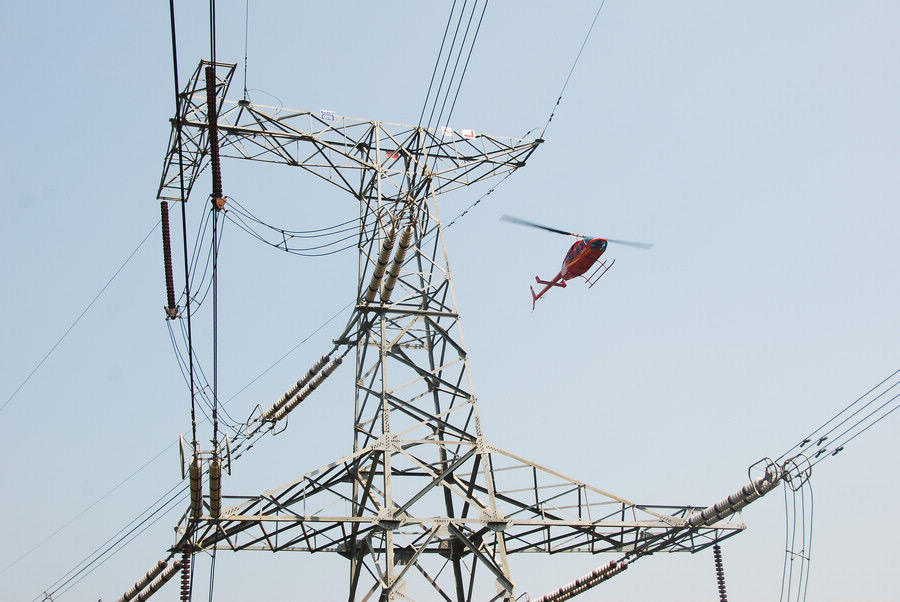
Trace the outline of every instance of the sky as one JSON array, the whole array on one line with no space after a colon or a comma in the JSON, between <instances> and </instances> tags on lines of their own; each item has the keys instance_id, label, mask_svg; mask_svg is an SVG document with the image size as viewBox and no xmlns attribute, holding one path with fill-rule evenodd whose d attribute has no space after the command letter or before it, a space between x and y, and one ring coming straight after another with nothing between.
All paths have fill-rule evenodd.
<instances>
[{"instance_id":1,"label":"sky","mask_svg":"<svg viewBox=\"0 0 900 602\"><path fill-rule=\"evenodd\" d=\"M528 163L445 231L474 390L487 439L501 448L640 504L709 505L743 486L751 463L777 456L900 366L896 265L900 252L900 37L900 5L894 2L680 2L607 0L540 146ZM189 398L162 309L165 301L157 192L174 111L172 52L167 3L153 3L9 3L0 22L5 128L0 150L3 313L0 358L0 511L7 517L0 554L0 600L92 599L115 600L167 552L181 508L162 517L62 593L57 583L181 480L177 440L190 434ZM339 2L218 3L216 59L239 64L231 97L246 91L252 102L402 123L417 123L451 3ZM356 286L356 256L296 257L265 247L234 228L225 231L220 256L218 387L230 418L241 423L257 404L269 404L311 366L341 332ZM897 600L900 588L893 575L900 417L890 416L815 469L809 600ZM522 136L546 124L599 4L595 2L545 3L496 0L489 4L450 125L504 136ZM225 493L252 494L277 486L350 451L353 381L345 369L328 379L285 433L262 440L224 482ZM270 222L297 229L324 228L356 216L355 201L298 169L225 162L224 191ZM346 567L341 558L245 553L218 555L214 599L331 599L345 590ZM780 488L742 512L748 530L722 544L728 593L731 600L776 599L781 589L785 542L785 500ZM712 553L647 557L579 600L690 600L717 596ZM653 249L610 248L616 266L591 290L579 283L549 293L532 312L528 285L556 273L570 240L498 221L503 213L591 235L652 242ZM518 595L540 596L610 560L604 556L512 559ZM176 12L180 80L184 81L209 52L208 5L180 2ZM439 199L442 219L449 224L485 191L456 191ZM190 241L199 229L209 184L203 177L186 207ZM200 362L211 372L211 329L205 314L195 326ZM196 596L206 596L209 560L199 558ZM177 585L169 584L156 599L177 600Z\"/></svg>"}]
</instances>

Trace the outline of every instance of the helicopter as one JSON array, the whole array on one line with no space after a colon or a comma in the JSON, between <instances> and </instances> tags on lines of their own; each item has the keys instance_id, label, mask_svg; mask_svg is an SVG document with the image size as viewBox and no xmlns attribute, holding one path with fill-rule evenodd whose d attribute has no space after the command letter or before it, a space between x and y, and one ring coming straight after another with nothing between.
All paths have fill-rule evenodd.
<instances>
[{"instance_id":1,"label":"helicopter","mask_svg":"<svg viewBox=\"0 0 900 602\"><path fill-rule=\"evenodd\" d=\"M545 286L537 294L532 286L530 287L533 300L533 311L536 305L537 300L553 287L566 287L566 281L579 276L584 277L590 289L615 263L615 259L597 262L606 250L609 243L624 245L644 249L650 249L653 245L649 243L611 239L588 236L551 227L508 215L502 215L500 220L544 230L551 232L575 237L579 239L571 246L566 255L559 273L550 280L543 280L539 276L535 277L537 283ZM589 275L584 274L597 264Z\"/></svg>"}]
</instances>

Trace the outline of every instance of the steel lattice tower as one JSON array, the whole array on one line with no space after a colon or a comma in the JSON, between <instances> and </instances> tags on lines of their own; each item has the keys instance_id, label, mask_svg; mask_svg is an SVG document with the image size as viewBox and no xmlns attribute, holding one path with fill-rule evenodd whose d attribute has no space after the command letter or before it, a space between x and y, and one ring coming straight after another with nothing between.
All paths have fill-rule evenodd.
<instances>
[{"instance_id":1,"label":"steel lattice tower","mask_svg":"<svg viewBox=\"0 0 900 602\"><path fill-rule=\"evenodd\" d=\"M655 552L698 551L740 531L745 525L731 520L738 504L712 512L698 507L637 505L492 446L484 437L472 386L436 200L441 193L513 171L523 165L541 142L353 119L322 113L276 111L225 98L235 65L215 64L220 156L278 163L308 170L352 195L360 209L357 304L348 325L335 343L348 354L355 354L354 444L350 454L263 494L237 497L240 502L215 514L209 505L193 516L186 514L178 528L180 537L173 550L248 550L333 552L350 560L348 599L513 599L515 583L508 558L514 553L611 552L633 557ZM165 162L158 198L182 201L179 183L183 176L188 192L209 155L207 92L202 63L186 87ZM274 411L249 421L246 432L256 433L281 417ZM778 480L767 477L746 495L761 495ZM183 163L179 163L176 129L183 134Z\"/></svg>"}]
</instances>

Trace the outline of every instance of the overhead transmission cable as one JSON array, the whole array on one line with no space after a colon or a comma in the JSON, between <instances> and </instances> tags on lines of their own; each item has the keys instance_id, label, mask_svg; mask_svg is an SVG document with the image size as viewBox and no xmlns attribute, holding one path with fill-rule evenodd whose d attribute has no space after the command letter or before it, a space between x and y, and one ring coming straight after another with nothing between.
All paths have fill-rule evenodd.
<instances>
[{"instance_id":1,"label":"overhead transmission cable","mask_svg":"<svg viewBox=\"0 0 900 602\"><path fill-rule=\"evenodd\" d=\"M793 485L784 488L785 510L785 554L782 581L779 602L803 602L806 598L812 542L813 510L814 510L812 489L810 479L804 479L796 489Z\"/></svg>"},{"instance_id":2,"label":"overhead transmission cable","mask_svg":"<svg viewBox=\"0 0 900 602\"><path fill-rule=\"evenodd\" d=\"M484 2L478 23L470 41L469 34L479 0L476 0L468 14L467 24L461 40L457 47L457 41L466 13L468 2L464 1L459 13L446 56L444 52L457 4L454 0L450 12L423 106L418 125L421 127L431 98L431 107L425 129L449 124L469 63L487 6L488 0ZM468 45L468 50L464 64L458 80L456 76L462 55ZM440 80L432 98L435 78L444 57ZM445 119L444 112L452 93L453 99L450 110ZM435 121L435 112L440 104L441 108ZM454 65L448 81L451 60Z\"/></svg>"},{"instance_id":3,"label":"overhead transmission cable","mask_svg":"<svg viewBox=\"0 0 900 602\"><path fill-rule=\"evenodd\" d=\"M47 588L45 592L53 596L59 596L88 575L105 562L121 548L119 544L133 535L139 535L159 518L153 519L157 515L187 492L188 486L179 482L163 494L146 509L102 543L93 551L81 561Z\"/></svg>"},{"instance_id":4,"label":"overhead transmission cable","mask_svg":"<svg viewBox=\"0 0 900 602\"><path fill-rule=\"evenodd\" d=\"M434 81L440 62L440 58L443 54L444 45L446 41L456 4L456 0L454 0L451 6L451 8L445 28L438 54L435 63L422 109L418 123L418 127L421 127L425 112L427 107Z\"/></svg>"},{"instance_id":5,"label":"overhead transmission cable","mask_svg":"<svg viewBox=\"0 0 900 602\"><path fill-rule=\"evenodd\" d=\"M847 444L876 424L886 418L900 407L900 369L898 369L847 406L822 425L810 433L779 457L779 461L802 454L808 457L810 468L829 456L833 456L842 451Z\"/></svg>"},{"instance_id":6,"label":"overhead transmission cable","mask_svg":"<svg viewBox=\"0 0 900 602\"><path fill-rule=\"evenodd\" d=\"M54 592L56 596L61 596L74 587L98 568L104 564L117 553L149 529L157 521L186 500L189 494L186 487L181 491L176 493L171 497L151 515L147 517L131 530L120 537L108 547L106 551L92 560L88 566L83 567L58 587ZM88 570L90 565L94 566ZM155 517L159 512L163 512Z\"/></svg>"},{"instance_id":7,"label":"overhead transmission cable","mask_svg":"<svg viewBox=\"0 0 900 602\"><path fill-rule=\"evenodd\" d=\"M207 90L209 130L208 131L212 169L212 204L209 211L213 212L213 239L212 280L213 294L212 307L213 319L212 323L213 353L213 438L213 456L217 462L219 458L218 415L218 265L219 237L217 233L218 215L221 209L219 203L223 196L218 151L218 138L216 127L217 120L215 98L215 90ZM216 25L215 0L209 0L210 30L211 72L207 70L207 89L211 84L215 86L216 53ZM213 602L213 595L215 579L216 551L214 546L211 558L208 594L209 602Z\"/></svg>"},{"instance_id":8,"label":"overhead transmission cable","mask_svg":"<svg viewBox=\"0 0 900 602\"><path fill-rule=\"evenodd\" d=\"M122 271L130 262L160 224L160 220L157 220L148 232L115 271L109 279L94 296L65 331L27 375L18 386L0 406L1 413L7 406L19 393L55 351L75 327L100 298L107 289Z\"/></svg>"},{"instance_id":9,"label":"overhead transmission cable","mask_svg":"<svg viewBox=\"0 0 900 602\"><path fill-rule=\"evenodd\" d=\"M554 104L546 123L541 131L540 137L544 138L545 133L550 123L555 115L556 110L560 104L565 91L584 50L597 22L599 15L605 4L605 0L601 0L583 41L567 75L556 101Z\"/></svg>"},{"instance_id":10,"label":"overhead transmission cable","mask_svg":"<svg viewBox=\"0 0 900 602\"><path fill-rule=\"evenodd\" d=\"M29 556L67 528L123 486L173 447L174 442L152 457L125 478L113 486L102 495L80 511L51 533L47 535L28 550L12 561L0 570L1 575L24 559Z\"/></svg>"},{"instance_id":11,"label":"overhead transmission cable","mask_svg":"<svg viewBox=\"0 0 900 602\"><path fill-rule=\"evenodd\" d=\"M444 86L444 82L451 59L455 50L455 46L461 23L466 8L467 0L464 0L463 5L456 23L456 28L453 34L450 47L447 53L439 84L432 103L428 121L426 125L426 129L430 129L434 122L434 113L437 107L439 97ZM456 5L455 0L451 8L451 20L453 15L453 10ZM440 54L436 60L440 64L441 57ZM444 47L444 42L442 42L441 49ZM438 125L440 125L440 116L438 120ZM446 36L447 31L445 31L445 40Z\"/></svg>"},{"instance_id":12,"label":"overhead transmission cable","mask_svg":"<svg viewBox=\"0 0 900 602\"><path fill-rule=\"evenodd\" d=\"M195 365L195 380L194 389L197 390L206 403L207 407L212 411L213 401L207 393L211 388L210 382L203 369L202 363L195 348L193 351L194 356L193 360ZM234 430L234 424L238 421L229 414L221 403L218 411L231 421L231 425L220 417L220 421ZM182 333L184 337L184 331L182 328Z\"/></svg>"},{"instance_id":13,"label":"overhead transmission cable","mask_svg":"<svg viewBox=\"0 0 900 602\"><path fill-rule=\"evenodd\" d=\"M208 248L203 245L211 222L211 213L204 210L194 243L194 249L191 255L190 264L190 269L188 276L191 284L190 288L196 291L202 288L208 288L211 283L211 279L207 282L207 278L212 262L212 244L210 238L210 244ZM192 297L187 298L198 307L203 303ZM203 271L199 276L199 282L197 273L200 266L203 266ZM195 297L205 300L205 294L200 296L195 293ZM205 252L206 258L201 263L201 255Z\"/></svg>"},{"instance_id":14,"label":"overhead transmission cable","mask_svg":"<svg viewBox=\"0 0 900 602\"><path fill-rule=\"evenodd\" d=\"M853 440L886 418L900 407L900 370L897 370L864 393L776 459L785 469L785 513L786 517L785 554L780 598L781 602L806 601L812 541L813 509L813 497L810 478L813 466L827 458L838 454ZM788 488L792 490L793 496L789 498Z\"/></svg>"},{"instance_id":15,"label":"overhead transmission cable","mask_svg":"<svg viewBox=\"0 0 900 602\"><path fill-rule=\"evenodd\" d=\"M228 200L231 209L225 211L225 218L258 241L283 251L296 255L310 257L318 257L336 254L357 247L360 219L356 218L328 227L309 230L292 230L272 225L255 216L252 212L230 196ZM325 243L300 246L292 242L296 240L304 241L314 239L327 239ZM268 231L269 235L260 231L260 229Z\"/></svg>"},{"instance_id":16,"label":"overhead transmission cable","mask_svg":"<svg viewBox=\"0 0 900 602\"><path fill-rule=\"evenodd\" d=\"M140 528L147 529L177 507L171 498L159 508L155 507L180 486L182 487L179 493L184 495L175 501L183 501L187 498L188 486L179 481L136 517L127 523L72 569L47 588L56 592L53 588L87 563L91 563L91 568L82 572L82 579L100 566L93 557L99 554L110 556L119 550L103 549L112 541L133 534ZM287 358L355 303L350 302L328 318L285 353L251 379L240 389L222 402L223 406L229 403ZM172 443L164 448L124 480L95 501L51 535L47 536L37 547L49 540L92 508L172 448L176 443ZM137 521L148 512L154 518L148 523ZM265 435L268 431L258 431L254 441ZM16 563L32 552L30 551L12 563ZM236 453L233 459L239 458L241 454ZM166 505L171 506L160 514ZM207 416L207 421L212 419Z\"/></svg>"},{"instance_id":17,"label":"overhead transmission cable","mask_svg":"<svg viewBox=\"0 0 900 602\"><path fill-rule=\"evenodd\" d=\"M605 3L605 0L601 0L583 40L564 81L563 85L551 110L548 118L538 137L543 139L547 128L555 115L557 109L561 102L566 89L598 20L601 11ZM509 172L493 187L479 197L468 206L460 213L450 221L446 227L450 227L465 215L485 198L494 192L513 172ZM432 77L432 83L430 83L426 100L422 113L424 115L425 110L439 63L439 59L437 60ZM452 20L453 8L451 8L451 14L443 37L446 38L449 25ZM443 50L443 46L444 42L442 42L440 56ZM453 106L455 106L456 99L454 98ZM479 20L479 30L481 22ZM420 116L420 126L422 118Z\"/></svg>"},{"instance_id":18,"label":"overhead transmission cable","mask_svg":"<svg viewBox=\"0 0 900 602\"><path fill-rule=\"evenodd\" d=\"M194 379L193 369L192 310L192 300L190 292L191 273L189 267L187 236L187 227L184 171L183 140L181 120L181 100L179 87L176 24L175 19L174 0L170 0L169 4L174 86L176 142L178 150L180 203L181 207L182 235L184 278L184 303L187 327L188 367L190 390L192 449L194 456L198 453L195 392L193 387Z\"/></svg>"},{"instance_id":19,"label":"overhead transmission cable","mask_svg":"<svg viewBox=\"0 0 900 602\"><path fill-rule=\"evenodd\" d=\"M452 115L470 60L487 5L487 0L485 0L476 30L468 46L468 51L464 66L457 81L456 75L463 52L466 46L474 15L478 5L478 0L476 0L470 13L466 24L466 28L455 59L449 82L443 97L440 111L434 124L440 126L445 124L449 126ZM445 121L444 114L454 84L456 80L455 90L453 94L453 101ZM459 30L465 9L465 4L457 24L457 31L454 35L453 44L455 45L456 36ZM452 45L451 51L448 55L444 70L445 75L452 56ZM436 101L432 111L432 116L437 103ZM429 126L433 123L429 117ZM441 84L445 78L442 76Z\"/></svg>"},{"instance_id":20,"label":"overhead transmission cable","mask_svg":"<svg viewBox=\"0 0 900 602\"><path fill-rule=\"evenodd\" d=\"M489 1L485 0L479 20L468 52L459 83L457 86L448 114L447 121L450 122L460 92L463 80L467 71L474 47L475 41L478 36L487 6L488 2ZM467 27L466 36L468 33L468 25ZM473 10L472 16L474 16L474 8ZM470 25L471 23L471 15L470 17Z\"/></svg>"},{"instance_id":21,"label":"overhead transmission cable","mask_svg":"<svg viewBox=\"0 0 900 602\"><path fill-rule=\"evenodd\" d=\"M190 295L186 228L186 218L184 204L183 157L181 139L180 114L180 100L178 86L177 51L175 23L174 16L174 0L170 0L170 15L173 53L173 69L175 86L176 124L176 133L178 141L179 161L181 176L182 218L183 230L185 277L186 282L185 291L188 330L188 338L190 342ZM155 230L159 223L157 222L113 276L83 311L50 351L20 386L13 395L14 396L60 343L102 294ZM88 560L99 552L95 551L73 569L51 585L52 593L58 595L67 590L59 591L67 585L93 565L103 556L110 556L111 546L94 559ZM110 490L36 546L32 551L57 534L84 514L164 453L170 446L160 452L131 475ZM101 548L109 543L145 513L151 510L160 500L156 501L143 513L101 545ZM192 424L194 432L193 440L196 447L196 424L193 403L194 396L192 390ZM150 513L148 519L158 513L165 505ZM124 537L119 539L117 543L129 534L133 533L137 528L132 528ZM12 398L12 396L0 407L1 411ZM163 495L161 499L171 492L174 488ZM192 374L189 380L193 384ZM192 360L189 364L192 368ZM144 520L139 526L148 520ZM18 562L24 556L14 562Z\"/></svg>"},{"instance_id":22,"label":"overhead transmission cable","mask_svg":"<svg viewBox=\"0 0 900 602\"><path fill-rule=\"evenodd\" d=\"M180 300L189 308L199 309L203 306L212 289L212 279L211 274L212 270L213 248L212 238L210 238L207 246L206 237L211 223L210 212L204 210L202 220L198 229L193 252L189 263L186 268L188 285L186 287L183 296ZM218 236L221 243L222 232ZM189 296L191 290L196 292Z\"/></svg>"},{"instance_id":23,"label":"overhead transmission cable","mask_svg":"<svg viewBox=\"0 0 900 602\"><path fill-rule=\"evenodd\" d=\"M200 411L209 423L213 420L205 408L212 410L212 401L207 392L211 387L202 369L202 365L195 351L193 360L195 365L195 379L192 387L189 381L188 362L178 343L175 332L170 322L168 325L171 342L177 363L185 383L191 390L195 391L195 395L201 398L204 403L198 405ZM237 420L221 406L220 411L227 419L220 421L233 432L237 432ZM186 335L182 326L182 337L186 342Z\"/></svg>"}]
</instances>

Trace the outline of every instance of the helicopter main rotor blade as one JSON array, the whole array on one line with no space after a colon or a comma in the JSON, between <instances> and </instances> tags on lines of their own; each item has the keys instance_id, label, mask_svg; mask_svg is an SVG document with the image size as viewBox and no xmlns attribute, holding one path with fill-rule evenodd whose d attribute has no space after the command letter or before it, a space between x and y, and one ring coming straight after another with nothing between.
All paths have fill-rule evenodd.
<instances>
[{"instance_id":1,"label":"helicopter main rotor blade","mask_svg":"<svg viewBox=\"0 0 900 602\"><path fill-rule=\"evenodd\" d=\"M584 235L547 226L505 214L500 217L501 220L517 224L536 228L565 235L569 235L581 238L584 238ZM654 244L641 242L615 239L604 239L610 243L619 244L644 249L651 249Z\"/></svg>"},{"instance_id":2,"label":"helicopter main rotor blade","mask_svg":"<svg viewBox=\"0 0 900 602\"><path fill-rule=\"evenodd\" d=\"M555 228L532 222L516 217L503 214L500 219L504 221L545 230L548 231L565 235L569 235L579 237L583 237L583 235Z\"/></svg>"},{"instance_id":3,"label":"helicopter main rotor blade","mask_svg":"<svg viewBox=\"0 0 900 602\"><path fill-rule=\"evenodd\" d=\"M649 243L622 240L612 239L605 239L610 243L624 245L644 249L648 249L652 248L653 244Z\"/></svg>"}]
</instances>

